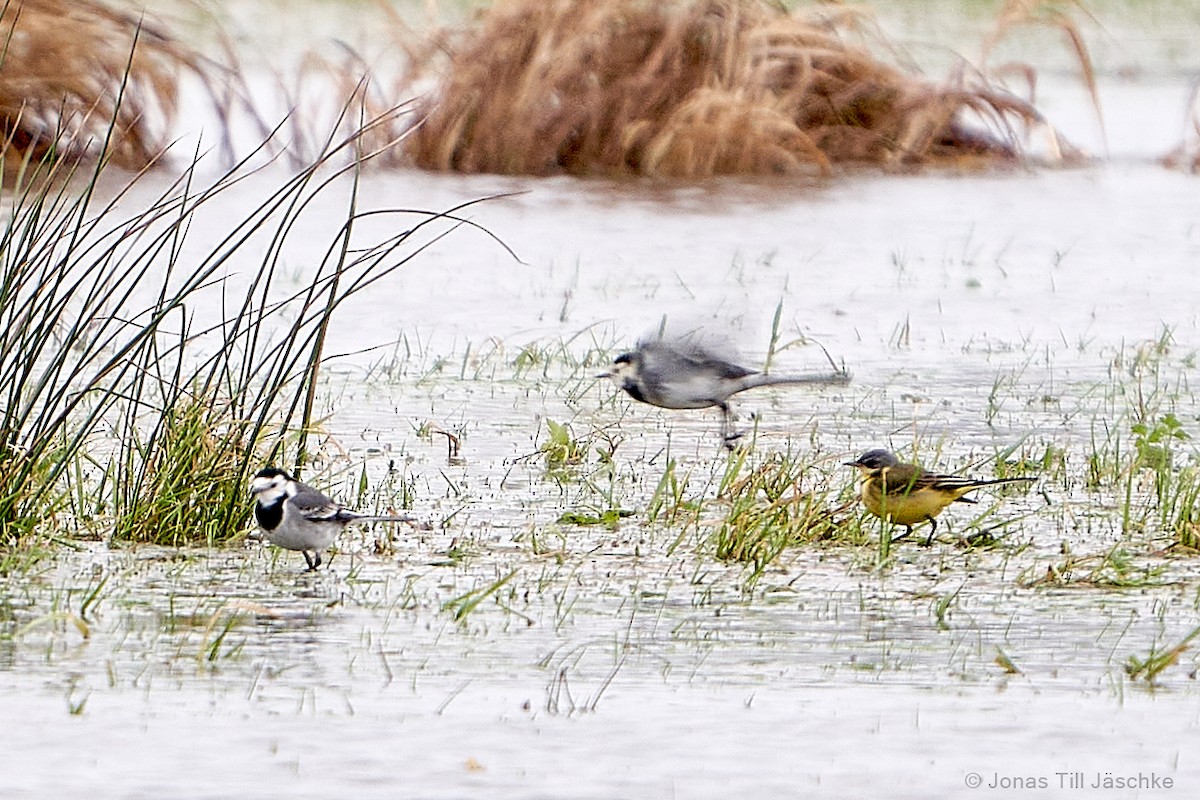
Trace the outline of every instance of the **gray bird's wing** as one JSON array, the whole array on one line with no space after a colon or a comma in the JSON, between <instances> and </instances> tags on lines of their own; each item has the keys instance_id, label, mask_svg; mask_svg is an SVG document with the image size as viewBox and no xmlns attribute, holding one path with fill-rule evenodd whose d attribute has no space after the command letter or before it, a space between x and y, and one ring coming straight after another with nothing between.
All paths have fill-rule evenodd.
<instances>
[{"instance_id":1,"label":"gray bird's wing","mask_svg":"<svg viewBox=\"0 0 1200 800\"><path fill-rule=\"evenodd\" d=\"M739 379L757 372L717 356L710 351L693 342L670 343L659 340L639 344L643 360L643 378L658 382L684 379L698 374L717 377L723 379Z\"/></svg>"},{"instance_id":2,"label":"gray bird's wing","mask_svg":"<svg viewBox=\"0 0 1200 800\"><path fill-rule=\"evenodd\" d=\"M297 491L288 500L305 518L316 521L332 521L351 518L344 509L330 498L317 490L303 483L296 482Z\"/></svg>"}]
</instances>

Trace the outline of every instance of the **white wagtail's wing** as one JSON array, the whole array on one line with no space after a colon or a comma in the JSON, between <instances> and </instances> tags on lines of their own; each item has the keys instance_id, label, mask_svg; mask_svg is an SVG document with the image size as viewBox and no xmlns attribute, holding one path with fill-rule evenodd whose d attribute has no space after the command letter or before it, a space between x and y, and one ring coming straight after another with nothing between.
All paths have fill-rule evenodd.
<instances>
[{"instance_id":1,"label":"white wagtail's wing","mask_svg":"<svg viewBox=\"0 0 1200 800\"><path fill-rule=\"evenodd\" d=\"M685 354L695 370L701 370L707 373L716 375L723 379L740 379L756 373L757 371L726 360L701 351Z\"/></svg>"},{"instance_id":2,"label":"white wagtail's wing","mask_svg":"<svg viewBox=\"0 0 1200 800\"><path fill-rule=\"evenodd\" d=\"M289 498L289 502L307 519L314 521L346 521L355 517L352 513L348 512L330 498L317 490L303 483L295 482L296 492Z\"/></svg>"},{"instance_id":3,"label":"white wagtail's wing","mask_svg":"<svg viewBox=\"0 0 1200 800\"><path fill-rule=\"evenodd\" d=\"M658 340L639 342L637 346L638 364L637 380L646 394L653 398L661 395L664 389L678 379L678 375L686 366L674 350Z\"/></svg>"},{"instance_id":4,"label":"white wagtail's wing","mask_svg":"<svg viewBox=\"0 0 1200 800\"><path fill-rule=\"evenodd\" d=\"M660 375L663 380L680 380L697 374L722 379L739 379L756 372L724 358L695 342L684 340L676 342L657 340L640 344L639 349L643 356L643 371Z\"/></svg>"}]
</instances>

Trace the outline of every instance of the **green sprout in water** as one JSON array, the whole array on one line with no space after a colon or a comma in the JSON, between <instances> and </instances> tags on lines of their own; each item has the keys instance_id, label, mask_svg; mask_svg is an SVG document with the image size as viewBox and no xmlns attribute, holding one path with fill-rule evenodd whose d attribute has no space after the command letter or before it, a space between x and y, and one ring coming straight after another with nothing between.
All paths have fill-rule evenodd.
<instances>
[{"instance_id":1,"label":"green sprout in water","mask_svg":"<svg viewBox=\"0 0 1200 800\"><path fill-rule=\"evenodd\" d=\"M1182 424L1174 414L1168 413L1158 421L1140 422L1134 424L1132 428L1139 466L1157 471L1170 468L1172 459L1171 443L1190 439Z\"/></svg>"},{"instance_id":2,"label":"green sprout in water","mask_svg":"<svg viewBox=\"0 0 1200 800\"><path fill-rule=\"evenodd\" d=\"M574 511L565 512L557 519L558 523L563 524L586 526L602 525L613 530L617 528L621 519L632 517L635 512L625 509L612 508L597 513Z\"/></svg>"},{"instance_id":3,"label":"green sprout in water","mask_svg":"<svg viewBox=\"0 0 1200 800\"><path fill-rule=\"evenodd\" d=\"M1133 654L1128 657L1125 667L1126 673L1134 680L1141 678L1145 679L1148 683L1153 684L1159 674L1177 662L1181 654L1187 650L1192 640L1200 635L1200 625L1192 630L1177 643L1165 649L1159 649L1158 644L1152 645L1149 653L1143 659Z\"/></svg>"},{"instance_id":4,"label":"green sprout in water","mask_svg":"<svg viewBox=\"0 0 1200 800\"><path fill-rule=\"evenodd\" d=\"M546 423L549 434L549 438L539 446L538 451L544 456L547 472L556 475L565 475L569 470L582 464L586 456L587 447L573 436L570 426L547 419Z\"/></svg>"},{"instance_id":5,"label":"green sprout in water","mask_svg":"<svg viewBox=\"0 0 1200 800\"><path fill-rule=\"evenodd\" d=\"M488 598L493 596L520 571L515 569L501 578L486 586L468 592L443 603L442 609L451 613L456 622L464 622L468 616Z\"/></svg>"},{"instance_id":6,"label":"green sprout in water","mask_svg":"<svg viewBox=\"0 0 1200 800\"><path fill-rule=\"evenodd\" d=\"M1173 445L1190 439L1190 435L1183 429L1182 424L1173 413L1168 413L1158 419L1146 418L1132 425L1135 450L1133 462L1128 470L1123 508L1123 530L1130 530L1133 526L1134 490L1138 475L1145 470L1153 474L1154 484L1153 506L1161 512L1163 525L1169 525L1169 509L1174 506L1173 496L1177 491L1177 476L1174 468L1175 456Z\"/></svg>"}]
</instances>

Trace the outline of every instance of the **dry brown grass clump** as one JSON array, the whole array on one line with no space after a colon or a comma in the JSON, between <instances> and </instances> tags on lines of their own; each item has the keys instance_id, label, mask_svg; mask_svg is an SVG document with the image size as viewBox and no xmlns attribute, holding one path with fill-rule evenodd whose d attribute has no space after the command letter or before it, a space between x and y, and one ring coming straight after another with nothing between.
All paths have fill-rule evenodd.
<instances>
[{"instance_id":1,"label":"dry brown grass clump","mask_svg":"<svg viewBox=\"0 0 1200 800\"><path fill-rule=\"evenodd\" d=\"M828 6L801 16L755 0L654 1L650 0L497 0L473 29L450 41L450 70L426 107L427 118L408 140L409 154L419 167L438 170L535 174L705 176L716 174L771 174L826 170L837 161L889 166L953 161L964 158L1012 159L1017 154L1010 125L1035 123L1041 119L1028 102L985 86L933 85L844 42L840 32L859 18ZM971 113L984 123L969 127L963 117Z\"/></svg>"},{"instance_id":2,"label":"dry brown grass clump","mask_svg":"<svg viewBox=\"0 0 1200 800\"><path fill-rule=\"evenodd\" d=\"M1196 173L1200 173L1200 87L1194 87L1191 96L1188 109L1188 126L1183 141L1162 159L1164 165L1170 168Z\"/></svg>"},{"instance_id":3,"label":"dry brown grass clump","mask_svg":"<svg viewBox=\"0 0 1200 800\"><path fill-rule=\"evenodd\" d=\"M169 121L175 109L179 66L195 66L191 55L182 47L138 17L108 8L95 0L0 0L0 134L6 172L11 172L23 161L38 163L108 156L113 164L132 169L144 168L162 153Z\"/></svg>"}]
</instances>

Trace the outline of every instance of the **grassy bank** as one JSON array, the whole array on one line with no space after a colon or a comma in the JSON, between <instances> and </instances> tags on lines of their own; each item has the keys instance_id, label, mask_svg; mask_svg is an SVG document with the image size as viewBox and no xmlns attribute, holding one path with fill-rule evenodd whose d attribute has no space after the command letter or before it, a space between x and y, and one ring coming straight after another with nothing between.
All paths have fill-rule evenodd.
<instances>
[{"instance_id":1,"label":"grassy bank","mask_svg":"<svg viewBox=\"0 0 1200 800\"><path fill-rule=\"evenodd\" d=\"M198 217L222 206L226 194L253 174L241 165L213 180L200 178L199 157L144 208L129 215L121 201L144 176L124 186L102 185L105 167L15 192L0 238L0 442L0 540L9 548L66 533L165 543L220 542L239 534L248 516L247 476L269 460L302 468L313 451L309 441L327 332L342 304L412 260L428 242L459 222L454 209L442 213L371 209L372 217L396 216L400 232L379 243L357 237L357 159L342 152L360 147L358 137L329 143L322 157L269 191L257 207L230 222L222 240L194 243L190 232ZM282 275L282 262L292 239L308 218L340 207L343 218L325 252L306 265L299 285Z\"/></svg>"}]
</instances>

